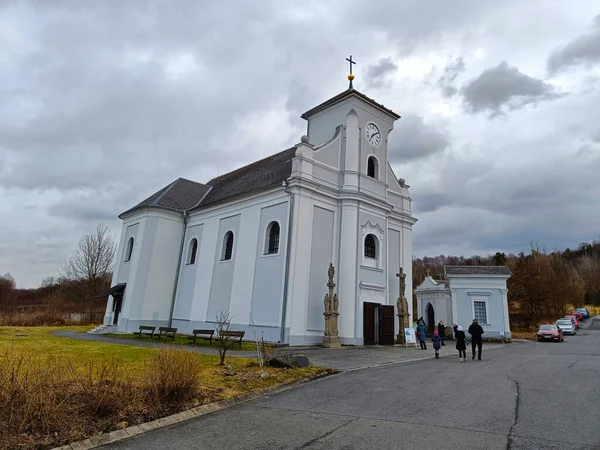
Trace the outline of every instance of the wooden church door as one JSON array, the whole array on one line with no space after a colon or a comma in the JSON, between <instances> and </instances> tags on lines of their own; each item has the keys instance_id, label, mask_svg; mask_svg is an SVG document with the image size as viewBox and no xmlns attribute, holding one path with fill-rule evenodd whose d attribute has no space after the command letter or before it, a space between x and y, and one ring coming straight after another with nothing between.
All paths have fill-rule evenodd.
<instances>
[{"instance_id":1,"label":"wooden church door","mask_svg":"<svg viewBox=\"0 0 600 450\"><path fill-rule=\"evenodd\" d=\"M390 305L379 305L379 343L382 345L394 345L394 306Z\"/></svg>"},{"instance_id":2,"label":"wooden church door","mask_svg":"<svg viewBox=\"0 0 600 450\"><path fill-rule=\"evenodd\" d=\"M379 305L375 303L363 302L363 331L364 345L376 345L378 340L377 325L379 324L375 321L379 319L378 318L376 313Z\"/></svg>"}]
</instances>

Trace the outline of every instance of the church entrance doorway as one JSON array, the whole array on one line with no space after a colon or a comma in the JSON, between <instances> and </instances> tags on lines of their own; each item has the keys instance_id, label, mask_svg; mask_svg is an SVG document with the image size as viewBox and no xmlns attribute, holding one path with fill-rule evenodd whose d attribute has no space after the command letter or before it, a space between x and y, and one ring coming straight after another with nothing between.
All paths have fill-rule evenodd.
<instances>
[{"instance_id":1,"label":"church entrance doorway","mask_svg":"<svg viewBox=\"0 0 600 450\"><path fill-rule=\"evenodd\" d=\"M432 335L435 328L435 320L434 309L431 303L428 303L426 307L426 317L427 333Z\"/></svg>"},{"instance_id":2,"label":"church entrance doorway","mask_svg":"<svg viewBox=\"0 0 600 450\"><path fill-rule=\"evenodd\" d=\"M363 331L364 345L394 345L394 307L390 305L382 305L377 303L363 302Z\"/></svg>"},{"instance_id":3,"label":"church entrance doorway","mask_svg":"<svg viewBox=\"0 0 600 450\"><path fill-rule=\"evenodd\" d=\"M113 302L113 325L117 325L118 323L118 319L122 308L122 304L123 296L121 295L117 295L113 296L114 301Z\"/></svg>"}]
</instances>

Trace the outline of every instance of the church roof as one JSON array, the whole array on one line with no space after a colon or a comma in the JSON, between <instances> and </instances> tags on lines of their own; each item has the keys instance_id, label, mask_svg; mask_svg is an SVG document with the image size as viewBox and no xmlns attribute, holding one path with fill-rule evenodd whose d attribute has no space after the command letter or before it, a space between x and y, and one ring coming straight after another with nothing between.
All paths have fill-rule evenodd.
<instances>
[{"instance_id":1,"label":"church roof","mask_svg":"<svg viewBox=\"0 0 600 450\"><path fill-rule=\"evenodd\" d=\"M509 269L505 266L457 266L445 265L444 270L446 275L504 275L511 276L512 274Z\"/></svg>"},{"instance_id":2,"label":"church roof","mask_svg":"<svg viewBox=\"0 0 600 450\"><path fill-rule=\"evenodd\" d=\"M181 178L168 185L130 209L122 213L119 217L146 207L152 207L181 212L202 208L209 205L214 205L224 201L279 186L291 176L292 166L292 159L295 155L296 147L293 147L213 179L204 184Z\"/></svg>"},{"instance_id":3,"label":"church roof","mask_svg":"<svg viewBox=\"0 0 600 450\"><path fill-rule=\"evenodd\" d=\"M120 215L120 217L126 214L140 209L146 207L153 207L183 212L196 206L207 193L210 187L201 183L196 182L182 178L177 179L154 194Z\"/></svg>"},{"instance_id":4,"label":"church roof","mask_svg":"<svg viewBox=\"0 0 600 450\"><path fill-rule=\"evenodd\" d=\"M368 97L364 94L352 88L350 88L324 102L301 115L301 118L306 119L319 112L337 103L342 101L351 96L355 96L370 104L376 108L390 115L395 119L399 119L401 116L383 105Z\"/></svg>"},{"instance_id":5,"label":"church roof","mask_svg":"<svg viewBox=\"0 0 600 450\"><path fill-rule=\"evenodd\" d=\"M295 155L296 147L292 147L246 166L210 180L207 184L211 189L198 207L201 208L208 205L212 205L226 200L274 187L281 186L282 182L291 176L292 166L292 160Z\"/></svg>"}]
</instances>

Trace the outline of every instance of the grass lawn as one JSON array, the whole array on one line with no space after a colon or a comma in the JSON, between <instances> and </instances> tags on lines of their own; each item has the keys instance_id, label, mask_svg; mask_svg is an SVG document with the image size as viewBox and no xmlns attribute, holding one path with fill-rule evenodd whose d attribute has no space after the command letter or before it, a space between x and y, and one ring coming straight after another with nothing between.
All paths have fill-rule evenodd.
<instances>
[{"instance_id":1,"label":"grass lawn","mask_svg":"<svg viewBox=\"0 0 600 450\"><path fill-rule=\"evenodd\" d=\"M174 340L164 337L160 338L161 343L169 344L205 347L217 349L214 337L211 346L209 340L197 336L195 345L186 335L176 335ZM151 340L149 336L142 335L141 338L131 333L109 333L108 336L117 338L121 338L139 340ZM240 349L236 343L231 350L253 351L256 352L256 343L243 341ZM159 342L158 338L154 337L153 336L152 341Z\"/></svg>"},{"instance_id":2,"label":"grass lawn","mask_svg":"<svg viewBox=\"0 0 600 450\"><path fill-rule=\"evenodd\" d=\"M61 327L0 327L0 448L49 448L88 437L96 433L109 431L160 417L198 405L226 399L245 393L320 373L324 370L316 367L297 369L260 368L257 361L252 359L227 357L225 366L218 366L219 355L203 355L186 351L184 346L167 346L157 349L69 339L54 336L49 333ZM168 383L181 390L191 380L193 395L171 402L168 407L160 408L167 397L151 396ZM70 414L62 421L56 416L31 415L34 408L19 408L23 402L17 399L32 397L34 392L46 409L54 414ZM138 407L121 398L131 391L137 391ZM104 390L113 392L115 399L111 407L105 406ZM10 381L21 360L22 382ZM74 331L87 331L90 326L78 327L62 327ZM92 408L80 406L77 402L93 404ZM99 407L109 412L99 417ZM20 414L24 415L21 421L14 419Z\"/></svg>"}]
</instances>

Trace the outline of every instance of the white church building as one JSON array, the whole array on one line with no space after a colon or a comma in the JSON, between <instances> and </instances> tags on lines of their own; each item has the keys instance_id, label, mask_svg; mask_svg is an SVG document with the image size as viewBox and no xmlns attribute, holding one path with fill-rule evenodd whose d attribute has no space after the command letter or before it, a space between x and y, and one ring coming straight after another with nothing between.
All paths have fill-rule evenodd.
<instances>
[{"instance_id":1,"label":"white church building","mask_svg":"<svg viewBox=\"0 0 600 450\"><path fill-rule=\"evenodd\" d=\"M214 328L219 311L228 311L233 315L232 326L246 332L246 339L254 339L255 331L266 340L294 345L321 344L324 327L323 307L330 262L335 266L335 290L339 298L339 334L343 345L379 343L382 330L379 305L395 305L399 295L398 270L402 266L406 274L406 293L412 292L412 227L416 222L411 210L409 186L396 177L388 161L388 138L399 115L351 87L301 115L308 122L307 133L297 145L202 184L181 177L119 216L123 222L113 279L104 320L105 325L120 332L136 331L140 325L169 326L178 328L178 333L188 333L197 328ZM363 316L368 308L369 323L364 323ZM398 331L398 319L394 317L394 333Z\"/></svg>"}]
</instances>

